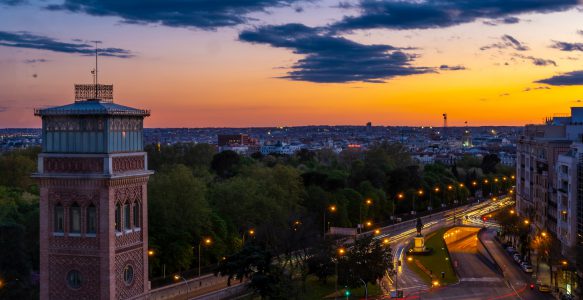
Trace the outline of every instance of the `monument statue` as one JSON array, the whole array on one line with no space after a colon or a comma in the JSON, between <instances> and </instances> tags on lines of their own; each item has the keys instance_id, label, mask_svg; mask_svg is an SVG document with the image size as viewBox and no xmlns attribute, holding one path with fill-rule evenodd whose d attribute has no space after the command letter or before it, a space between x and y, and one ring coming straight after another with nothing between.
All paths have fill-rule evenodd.
<instances>
[{"instance_id":1,"label":"monument statue","mask_svg":"<svg viewBox=\"0 0 583 300\"><path fill-rule=\"evenodd\" d=\"M417 220L416 226L417 232L417 236L422 236L421 232L423 228L423 226L424 226L420 217L418 217Z\"/></svg>"}]
</instances>

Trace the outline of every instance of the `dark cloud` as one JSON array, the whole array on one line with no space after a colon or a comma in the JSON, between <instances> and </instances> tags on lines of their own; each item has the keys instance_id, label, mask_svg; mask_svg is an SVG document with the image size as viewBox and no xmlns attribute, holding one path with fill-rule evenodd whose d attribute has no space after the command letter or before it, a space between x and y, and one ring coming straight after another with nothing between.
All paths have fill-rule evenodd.
<instances>
[{"instance_id":1,"label":"dark cloud","mask_svg":"<svg viewBox=\"0 0 583 300\"><path fill-rule=\"evenodd\" d=\"M46 8L53 10L63 10L78 13L84 13L96 16L114 16L122 18L124 22L136 24L160 24L173 27L191 27L209 30L246 23L249 19L246 14L253 12L264 11L268 8L273 7L287 6L300 0L200 0L194 1L172 0L159 1L127 0L106 0L102 1L92 0L65 0L63 4L55 5L50 5Z\"/></svg>"},{"instance_id":2,"label":"dark cloud","mask_svg":"<svg viewBox=\"0 0 583 300\"><path fill-rule=\"evenodd\" d=\"M28 32L10 32L0 31L0 46L45 50L56 52L77 54L86 55L94 55L95 49L93 45L81 42L71 43L58 41L52 38L43 36L35 35ZM100 56L106 56L122 58L130 58L135 56L128 50L117 48L102 48L98 49Z\"/></svg>"},{"instance_id":3,"label":"dark cloud","mask_svg":"<svg viewBox=\"0 0 583 300\"><path fill-rule=\"evenodd\" d=\"M475 0L449 0L415 1L373 0L361 0L359 6L362 13L358 16L348 16L331 26L340 31L347 31L361 29L385 28L392 29L419 29L447 27L470 22L480 19L505 19L517 14L538 12L543 13L566 10L574 7L578 4L578 0L489 0L485 1Z\"/></svg>"},{"instance_id":4,"label":"dark cloud","mask_svg":"<svg viewBox=\"0 0 583 300\"><path fill-rule=\"evenodd\" d=\"M492 26L496 26L502 24L516 24L520 22L520 19L516 17L506 17L506 18L490 20L487 20L483 22L484 24Z\"/></svg>"},{"instance_id":5,"label":"dark cloud","mask_svg":"<svg viewBox=\"0 0 583 300\"><path fill-rule=\"evenodd\" d=\"M548 59L539 58L531 56L529 56L518 54L514 54L513 56L518 58L531 61L534 65L539 66L548 66L550 65L557 66L557 64L554 60Z\"/></svg>"},{"instance_id":6,"label":"dark cloud","mask_svg":"<svg viewBox=\"0 0 583 300\"><path fill-rule=\"evenodd\" d=\"M42 63L49 62L49 60L43 59L27 59L23 61L24 63L29 64Z\"/></svg>"},{"instance_id":7,"label":"dark cloud","mask_svg":"<svg viewBox=\"0 0 583 300\"><path fill-rule=\"evenodd\" d=\"M0 0L0 5L5 5L12 6L21 5L27 3L27 1L25 0Z\"/></svg>"},{"instance_id":8,"label":"dark cloud","mask_svg":"<svg viewBox=\"0 0 583 300\"><path fill-rule=\"evenodd\" d=\"M456 65L450 66L452 65L446 65L444 64L439 67L440 70L448 70L455 71L462 70L466 70L466 67L461 65Z\"/></svg>"},{"instance_id":9,"label":"dark cloud","mask_svg":"<svg viewBox=\"0 0 583 300\"><path fill-rule=\"evenodd\" d=\"M580 35L583 35L583 30L579 30L576 32Z\"/></svg>"},{"instance_id":10,"label":"dark cloud","mask_svg":"<svg viewBox=\"0 0 583 300\"><path fill-rule=\"evenodd\" d=\"M578 71L574 71L554 76L549 78L536 81L536 83L542 83L550 85L560 86L579 85L583 85L583 70Z\"/></svg>"},{"instance_id":11,"label":"dark cloud","mask_svg":"<svg viewBox=\"0 0 583 300\"><path fill-rule=\"evenodd\" d=\"M512 48L518 51L525 51L529 50L529 48L515 38L509 35L503 35L502 37L502 41L500 42L485 46L481 47L480 50L486 50L495 48L500 49Z\"/></svg>"},{"instance_id":12,"label":"dark cloud","mask_svg":"<svg viewBox=\"0 0 583 300\"><path fill-rule=\"evenodd\" d=\"M553 41L553 45L550 47L558 49L562 51L583 51L583 43L571 43L567 42Z\"/></svg>"},{"instance_id":13,"label":"dark cloud","mask_svg":"<svg viewBox=\"0 0 583 300\"><path fill-rule=\"evenodd\" d=\"M288 24L276 26L271 25L257 28L253 30L246 30L240 33L239 40L252 43L267 44L274 47L291 49L294 53L304 55L302 59L298 60L284 78L294 80L324 83L338 83L362 81L367 82L382 82L393 77L433 72L433 69L410 66L415 56L405 53L402 49L387 45L368 45L357 43L342 37L335 36L319 28L313 28L300 24Z\"/></svg>"},{"instance_id":14,"label":"dark cloud","mask_svg":"<svg viewBox=\"0 0 583 300\"><path fill-rule=\"evenodd\" d=\"M550 90L551 88L547 86L539 86L537 87L532 87L534 88L528 87L523 90L525 92L526 92L538 90Z\"/></svg>"}]
</instances>

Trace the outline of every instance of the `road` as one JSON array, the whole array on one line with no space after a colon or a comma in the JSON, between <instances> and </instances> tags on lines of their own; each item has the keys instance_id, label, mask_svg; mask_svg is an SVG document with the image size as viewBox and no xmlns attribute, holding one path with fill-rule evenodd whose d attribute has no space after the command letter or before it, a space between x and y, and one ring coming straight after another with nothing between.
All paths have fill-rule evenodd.
<instances>
[{"instance_id":1,"label":"road","mask_svg":"<svg viewBox=\"0 0 583 300\"><path fill-rule=\"evenodd\" d=\"M397 286L399 290L403 290L405 295L417 293L423 290L427 290L430 286L414 272L408 269L404 261L404 252L411 240L416 235L415 220L410 221L383 228L381 234L376 237L380 239L385 238L389 238L393 253L394 264L396 267L397 276L386 276L383 280L383 285L386 290L394 290ZM472 226L497 226L497 224L489 222L485 222L479 217L490 212L512 204L512 201L508 198L504 198L496 201L488 200L472 205L465 205L454 210L442 212L421 218L424 224L422 233L425 234L446 226L453 226L455 220L457 224L464 224Z\"/></svg>"},{"instance_id":2,"label":"road","mask_svg":"<svg viewBox=\"0 0 583 300\"><path fill-rule=\"evenodd\" d=\"M507 285L502 276L497 270L495 266L488 263L482 255L478 251L478 239L477 234L481 228L463 227L455 227L446 232L444 236L453 264L460 280L458 284L442 288L429 291L423 295L423 298L430 299L498 299L505 298L513 294L513 290ZM511 296L509 299L515 298Z\"/></svg>"},{"instance_id":3,"label":"road","mask_svg":"<svg viewBox=\"0 0 583 300\"><path fill-rule=\"evenodd\" d=\"M529 288L530 283L534 283L534 280L530 274L523 272L502 247L501 244L494 239L496 233L491 230L489 230L482 233L480 238L481 238L487 248L490 252L497 263L503 271L504 276L510 286L516 291L514 295L518 295L518 298L527 300L542 299L555 299L549 294L545 294Z\"/></svg>"}]
</instances>

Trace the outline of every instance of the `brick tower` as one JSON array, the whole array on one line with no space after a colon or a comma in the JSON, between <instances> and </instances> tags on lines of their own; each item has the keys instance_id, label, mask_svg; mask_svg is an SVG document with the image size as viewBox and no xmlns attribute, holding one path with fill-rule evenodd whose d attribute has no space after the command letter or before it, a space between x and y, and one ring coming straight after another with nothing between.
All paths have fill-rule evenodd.
<instances>
[{"instance_id":1,"label":"brick tower","mask_svg":"<svg viewBox=\"0 0 583 300\"><path fill-rule=\"evenodd\" d=\"M113 103L113 89L111 85L88 84L75 86L75 102L68 105L35 110L35 115L42 117L42 152L38 158L38 172L32 176L38 179L40 190L40 299L126 299L144 294L149 288L147 246L148 241L147 210L147 181L152 172L147 170L147 157L143 149L143 121L150 111L131 108Z\"/></svg>"}]
</instances>

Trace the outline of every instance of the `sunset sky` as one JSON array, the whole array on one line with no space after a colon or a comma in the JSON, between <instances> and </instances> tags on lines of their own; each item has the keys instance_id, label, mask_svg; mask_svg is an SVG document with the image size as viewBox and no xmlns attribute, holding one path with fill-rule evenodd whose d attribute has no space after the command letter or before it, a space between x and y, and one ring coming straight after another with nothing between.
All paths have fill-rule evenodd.
<instances>
[{"instance_id":1,"label":"sunset sky","mask_svg":"<svg viewBox=\"0 0 583 300\"><path fill-rule=\"evenodd\" d=\"M67 104L73 101L73 83L92 83L91 71L94 67L93 41L100 41L99 83L114 83L115 103L153 110L146 127L225 127L364 124L369 121L376 125L439 125L444 112L448 113L450 125L518 125L541 122L544 117L568 112L570 106L583 106L583 2L576 0L332 0L232 0L164 1L142 0L107 1L85 0L46 1L0 0L0 127L39 127L41 122L33 114L33 108Z\"/></svg>"}]
</instances>

